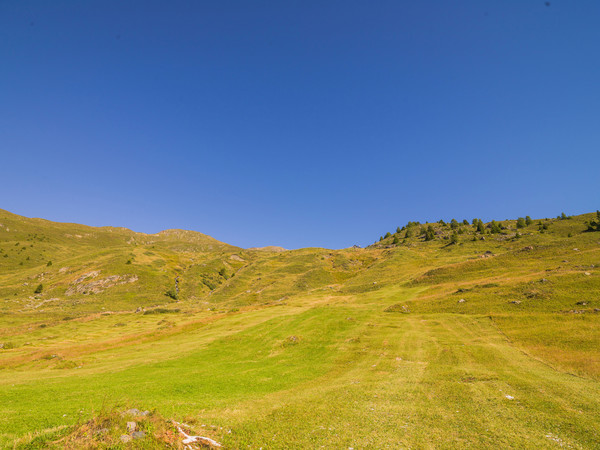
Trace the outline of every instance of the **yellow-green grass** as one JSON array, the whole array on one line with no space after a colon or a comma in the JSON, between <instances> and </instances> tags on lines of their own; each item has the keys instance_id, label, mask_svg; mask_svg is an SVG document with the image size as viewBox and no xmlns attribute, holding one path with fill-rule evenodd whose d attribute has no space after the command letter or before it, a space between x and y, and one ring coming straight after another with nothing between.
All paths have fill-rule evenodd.
<instances>
[{"instance_id":1,"label":"yellow-green grass","mask_svg":"<svg viewBox=\"0 0 600 450\"><path fill-rule=\"evenodd\" d=\"M550 227L540 234L535 224L519 231L523 236L515 237L515 221L503 221L503 233L473 235L473 226L464 226L458 244L449 245L450 227L435 224L437 239L427 242L415 235L395 245L390 237L367 249L307 249L277 252L238 249L193 232L173 231L152 236L116 228L102 229L28 219L4 213L0 218L0 320L0 446L42 448L70 432L72 426L113 407L148 409L206 431L229 448L428 448L553 447L593 448L600 445L600 312L600 233L585 233L585 222L596 215L546 221ZM109 287L98 293L65 294L83 274L99 270L95 280L114 275L137 275L138 281ZM27 237L41 253L23 262ZM178 286L177 300L164 295ZM40 282L45 286L40 294L32 292Z\"/></svg>"}]
</instances>

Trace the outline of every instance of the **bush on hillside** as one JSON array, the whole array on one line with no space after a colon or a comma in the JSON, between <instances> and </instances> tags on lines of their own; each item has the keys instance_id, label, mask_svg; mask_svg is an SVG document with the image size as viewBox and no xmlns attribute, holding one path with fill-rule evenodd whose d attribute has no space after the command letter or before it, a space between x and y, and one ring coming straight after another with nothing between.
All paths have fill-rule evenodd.
<instances>
[{"instance_id":1,"label":"bush on hillside","mask_svg":"<svg viewBox=\"0 0 600 450\"><path fill-rule=\"evenodd\" d=\"M491 224L490 225L490 230L492 234L496 234L501 233L501 229L499 225L496 221L492 220Z\"/></svg>"},{"instance_id":2,"label":"bush on hillside","mask_svg":"<svg viewBox=\"0 0 600 450\"><path fill-rule=\"evenodd\" d=\"M169 289L163 294L168 297L174 300L178 300L178 295L175 289Z\"/></svg>"},{"instance_id":3,"label":"bush on hillside","mask_svg":"<svg viewBox=\"0 0 600 450\"><path fill-rule=\"evenodd\" d=\"M517 229L518 229L526 227L526 222L525 218L519 217L517 220L516 225Z\"/></svg>"},{"instance_id":4,"label":"bush on hillside","mask_svg":"<svg viewBox=\"0 0 600 450\"><path fill-rule=\"evenodd\" d=\"M434 239L435 239L435 232L432 226L433 225L429 225L425 233L425 241L430 241Z\"/></svg>"},{"instance_id":5,"label":"bush on hillside","mask_svg":"<svg viewBox=\"0 0 600 450\"><path fill-rule=\"evenodd\" d=\"M34 294L38 294L42 292L43 290L43 284L39 284L34 291Z\"/></svg>"},{"instance_id":6,"label":"bush on hillside","mask_svg":"<svg viewBox=\"0 0 600 450\"><path fill-rule=\"evenodd\" d=\"M478 219L478 221L476 225L477 232L481 233L485 233L485 226L482 220L480 219Z\"/></svg>"},{"instance_id":7,"label":"bush on hillside","mask_svg":"<svg viewBox=\"0 0 600 450\"><path fill-rule=\"evenodd\" d=\"M588 223L588 227L587 231L600 231L600 211L597 211L597 216L596 220L593 220Z\"/></svg>"}]
</instances>

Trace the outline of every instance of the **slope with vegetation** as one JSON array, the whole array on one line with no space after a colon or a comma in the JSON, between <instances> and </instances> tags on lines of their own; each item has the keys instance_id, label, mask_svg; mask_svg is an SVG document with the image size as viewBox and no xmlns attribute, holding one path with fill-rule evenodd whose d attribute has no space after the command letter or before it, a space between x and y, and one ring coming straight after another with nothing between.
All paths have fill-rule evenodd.
<instances>
[{"instance_id":1,"label":"slope with vegetation","mask_svg":"<svg viewBox=\"0 0 600 450\"><path fill-rule=\"evenodd\" d=\"M0 446L23 448L74 448L119 445L132 448L179 447L176 423L186 423L186 432L208 437L228 448L280 448L491 447L594 448L600 440L600 213L535 220L529 217L485 223L479 219L420 224L413 221L364 249L240 249L195 232L172 230L150 235L119 228L97 228L29 219L0 210ZM127 434L121 412L133 407L150 411L153 419L143 422L145 438L118 440L121 433Z\"/></svg>"}]
</instances>

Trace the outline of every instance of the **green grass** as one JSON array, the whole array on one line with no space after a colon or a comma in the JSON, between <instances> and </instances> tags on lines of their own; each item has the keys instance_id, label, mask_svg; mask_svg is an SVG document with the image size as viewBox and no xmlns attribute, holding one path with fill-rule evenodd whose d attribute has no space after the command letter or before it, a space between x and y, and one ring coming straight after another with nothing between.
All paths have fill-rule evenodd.
<instances>
[{"instance_id":1,"label":"green grass","mask_svg":"<svg viewBox=\"0 0 600 450\"><path fill-rule=\"evenodd\" d=\"M119 228L95 228L28 219L2 212L0 219L0 431L0 447L46 448L59 439L83 433L76 425L101 421L105 411L134 407L185 422L215 438L227 448L556 448L596 448L600 440L600 345L600 233L584 233L587 215L567 220L550 220L548 229L540 234L535 224L519 231L524 236L514 239L515 221L501 221L504 232L473 241L473 227L466 225L457 245L447 245L451 229L435 223L436 240L426 242L416 235L391 246L393 236L366 249L306 249L282 252L238 249L198 233L177 230L150 236ZM65 294L83 274L101 271L84 282L135 274L136 282L108 286L97 294ZM149 437L139 448L161 447L161 441ZM177 285L179 302L164 295ZM56 446L84 445L69 438ZM45 286L41 294L32 293L40 282ZM495 256L480 257L488 250Z\"/></svg>"}]
</instances>

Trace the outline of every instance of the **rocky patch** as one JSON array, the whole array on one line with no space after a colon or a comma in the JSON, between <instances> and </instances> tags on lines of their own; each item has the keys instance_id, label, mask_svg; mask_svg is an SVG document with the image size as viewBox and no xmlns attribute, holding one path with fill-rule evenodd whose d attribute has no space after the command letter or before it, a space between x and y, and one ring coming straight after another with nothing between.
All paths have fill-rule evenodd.
<instances>
[{"instance_id":1,"label":"rocky patch","mask_svg":"<svg viewBox=\"0 0 600 450\"><path fill-rule=\"evenodd\" d=\"M81 276L73 282L71 284L65 293L68 296L76 294L82 294L86 295L93 294L97 294L111 287L124 284L138 282L138 276L130 274L122 275L112 275L102 279L86 282L84 282L90 278L95 278L100 272L99 270L97 271L90 272Z\"/></svg>"}]
</instances>

